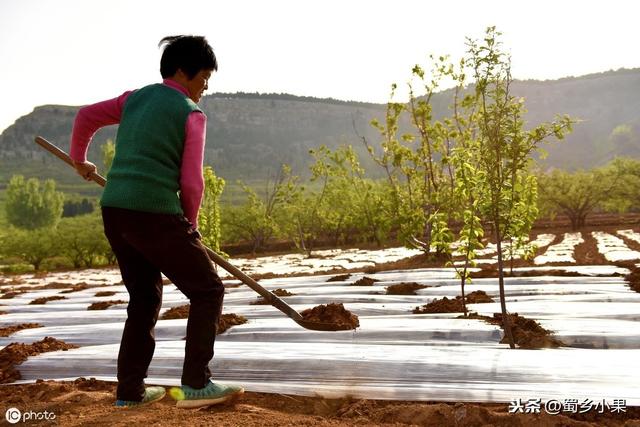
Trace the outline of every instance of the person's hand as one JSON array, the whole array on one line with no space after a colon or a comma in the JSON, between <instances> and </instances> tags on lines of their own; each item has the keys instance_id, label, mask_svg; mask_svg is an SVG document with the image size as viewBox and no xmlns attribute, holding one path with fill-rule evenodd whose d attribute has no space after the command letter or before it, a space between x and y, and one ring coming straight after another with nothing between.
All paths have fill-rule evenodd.
<instances>
[{"instance_id":1,"label":"person's hand","mask_svg":"<svg viewBox=\"0 0 640 427\"><path fill-rule=\"evenodd\" d=\"M89 161L79 162L74 160L73 163L77 173L81 176L86 180L91 180L90 175L97 172L97 168L96 165Z\"/></svg>"},{"instance_id":2,"label":"person's hand","mask_svg":"<svg viewBox=\"0 0 640 427\"><path fill-rule=\"evenodd\" d=\"M191 233L195 235L196 239L201 240L202 240L202 236L200 232L197 229L193 228L191 229Z\"/></svg>"}]
</instances>

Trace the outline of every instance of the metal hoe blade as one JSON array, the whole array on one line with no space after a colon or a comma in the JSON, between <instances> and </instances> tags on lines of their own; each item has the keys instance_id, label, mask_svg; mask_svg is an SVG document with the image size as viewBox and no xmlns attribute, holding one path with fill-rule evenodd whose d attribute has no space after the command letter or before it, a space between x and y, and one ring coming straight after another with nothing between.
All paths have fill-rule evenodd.
<instances>
[{"instance_id":1,"label":"metal hoe blade","mask_svg":"<svg viewBox=\"0 0 640 427\"><path fill-rule=\"evenodd\" d=\"M319 322L314 322L306 320L283 300L260 285L250 277L245 274L211 249L206 246L204 246L211 261L220 266L260 295L273 306L278 309L305 329L320 331L329 331L350 330L354 329L348 325L343 325ZM36 143L51 153L73 167L73 162L67 153L45 139L39 136L34 139ZM90 179L104 187L106 183L106 179L97 173L91 173Z\"/></svg>"}]
</instances>

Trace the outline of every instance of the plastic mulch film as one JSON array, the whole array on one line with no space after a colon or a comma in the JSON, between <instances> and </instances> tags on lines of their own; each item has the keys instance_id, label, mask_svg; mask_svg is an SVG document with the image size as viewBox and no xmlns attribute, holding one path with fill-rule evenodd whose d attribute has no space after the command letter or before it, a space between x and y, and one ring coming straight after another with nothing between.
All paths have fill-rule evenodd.
<instances>
[{"instance_id":1,"label":"plastic mulch film","mask_svg":"<svg viewBox=\"0 0 640 427\"><path fill-rule=\"evenodd\" d=\"M594 277L523 277L506 279L507 305L510 311L537 321L570 347L539 350L512 350L499 342L503 332L498 327L478 320L459 318L460 313L412 314L411 310L434 299L459 295L459 283L451 269L425 269L365 274L377 280L372 286L353 286L354 282L365 275L358 272L342 282L326 282L330 275L266 280L259 282L269 289L283 288L295 295L283 298L298 311L330 302L340 302L360 317L360 327L354 331L322 332L304 330L270 305L253 305L258 296L246 286L228 287L223 312L247 316L248 323L235 326L217 338L212 368L216 380L242 384L247 390L294 394L408 400L507 401L518 398L567 399L626 399L627 405L640 405L640 374L636 368L640 355L640 294L631 291L621 277L598 277L622 271L608 266L570 268ZM44 328L26 329L0 340L0 345L16 342L33 342L49 336L83 347L74 350L46 353L29 359L18 367L25 380L76 378L80 376L115 380L115 368L120 337L126 315L126 304L113 305L105 310L88 311L89 304L102 300L128 300L127 293L122 285L107 284L61 295L59 289L29 290L2 302L1 325L38 321ZM147 383L178 385L182 367L186 319L159 320L156 329L157 344ZM165 286L162 312L189 302L172 284ZM411 295L386 295L386 287L402 282L415 282L428 286ZM484 290L497 301L497 279L474 279L465 292ZM468 309L487 315L500 311L498 303L471 304ZM36 297L62 295L67 298L31 306ZM100 290L116 292L109 297L95 297Z\"/></svg>"}]
</instances>

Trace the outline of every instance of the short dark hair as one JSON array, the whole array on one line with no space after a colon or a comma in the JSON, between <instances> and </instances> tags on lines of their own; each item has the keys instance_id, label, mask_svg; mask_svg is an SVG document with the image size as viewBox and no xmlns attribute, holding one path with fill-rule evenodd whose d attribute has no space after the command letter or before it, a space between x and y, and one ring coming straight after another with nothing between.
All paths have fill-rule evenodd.
<instances>
[{"instance_id":1,"label":"short dark hair","mask_svg":"<svg viewBox=\"0 0 640 427\"><path fill-rule=\"evenodd\" d=\"M173 77L180 68L186 74L189 79L193 79L201 70L211 70L216 71L218 68L217 60L212 48L204 36L193 36L180 35L164 37L159 43L159 47L165 45L160 64L160 71L163 78Z\"/></svg>"}]
</instances>

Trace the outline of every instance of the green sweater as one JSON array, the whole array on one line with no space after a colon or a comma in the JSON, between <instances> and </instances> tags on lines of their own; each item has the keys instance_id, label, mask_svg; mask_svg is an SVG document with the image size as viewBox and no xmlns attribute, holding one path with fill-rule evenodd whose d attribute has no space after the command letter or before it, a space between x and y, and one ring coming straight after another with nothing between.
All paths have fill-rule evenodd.
<instances>
[{"instance_id":1,"label":"green sweater","mask_svg":"<svg viewBox=\"0 0 640 427\"><path fill-rule=\"evenodd\" d=\"M111 168L107 176L107 184L101 197L101 206L114 207L154 213L179 214L183 213L178 193L180 188L180 172L185 135L185 126L188 115L194 111L200 111L196 104L185 95L172 88L162 84L154 84L142 88L129 95L126 99L116 139L115 154Z\"/></svg>"}]
</instances>

